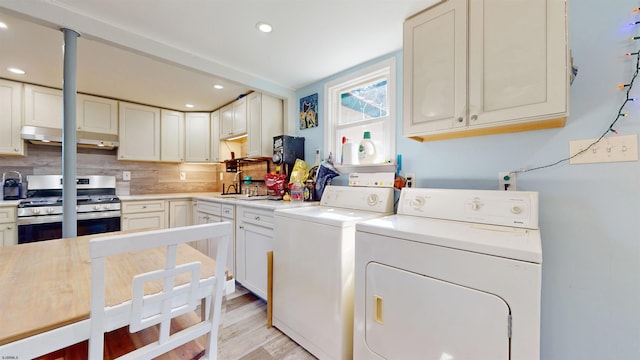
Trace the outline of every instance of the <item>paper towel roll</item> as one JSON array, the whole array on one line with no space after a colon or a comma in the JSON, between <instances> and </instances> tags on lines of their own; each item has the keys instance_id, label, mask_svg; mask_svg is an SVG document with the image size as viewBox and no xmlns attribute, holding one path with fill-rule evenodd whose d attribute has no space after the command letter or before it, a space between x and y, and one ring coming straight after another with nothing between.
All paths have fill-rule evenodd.
<instances>
[{"instance_id":1,"label":"paper towel roll","mask_svg":"<svg viewBox=\"0 0 640 360\"><path fill-rule=\"evenodd\" d=\"M359 163L358 160L358 153L357 144L348 142L347 142L343 144L342 143L343 159L343 164L346 165L355 165Z\"/></svg>"}]
</instances>

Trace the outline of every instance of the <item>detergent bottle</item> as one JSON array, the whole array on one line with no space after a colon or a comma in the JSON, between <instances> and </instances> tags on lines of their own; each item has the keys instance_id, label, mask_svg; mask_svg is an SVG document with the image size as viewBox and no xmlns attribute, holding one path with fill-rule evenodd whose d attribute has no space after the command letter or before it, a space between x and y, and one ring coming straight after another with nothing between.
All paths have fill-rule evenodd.
<instances>
[{"instance_id":1,"label":"detergent bottle","mask_svg":"<svg viewBox=\"0 0 640 360\"><path fill-rule=\"evenodd\" d=\"M377 158L377 152L376 145L371 139L371 135L369 131L365 131L362 139L359 144L358 152L358 156L359 164L372 164L376 162Z\"/></svg>"}]
</instances>

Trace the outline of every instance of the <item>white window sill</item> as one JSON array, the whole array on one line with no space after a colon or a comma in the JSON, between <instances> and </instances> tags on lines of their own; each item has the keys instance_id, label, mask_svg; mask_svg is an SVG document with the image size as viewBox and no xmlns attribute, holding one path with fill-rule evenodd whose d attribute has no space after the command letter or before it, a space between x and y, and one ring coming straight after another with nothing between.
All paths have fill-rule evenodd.
<instances>
[{"instance_id":1,"label":"white window sill","mask_svg":"<svg viewBox=\"0 0 640 360\"><path fill-rule=\"evenodd\" d=\"M396 169L396 163L380 163L382 164L354 165L346 165L334 164L334 166L341 174L356 173L363 173L386 172L391 172L395 173Z\"/></svg>"}]
</instances>

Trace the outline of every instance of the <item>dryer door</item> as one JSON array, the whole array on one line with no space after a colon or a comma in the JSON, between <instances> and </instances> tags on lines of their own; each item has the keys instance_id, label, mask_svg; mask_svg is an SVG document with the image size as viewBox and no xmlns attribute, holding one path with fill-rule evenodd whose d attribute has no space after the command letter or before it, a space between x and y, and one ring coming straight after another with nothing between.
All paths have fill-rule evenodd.
<instances>
[{"instance_id":1,"label":"dryer door","mask_svg":"<svg viewBox=\"0 0 640 360\"><path fill-rule=\"evenodd\" d=\"M484 292L384 265L376 263L369 263L366 268L366 343L371 351L386 359L419 359L440 360L481 359L504 360L509 359L509 307L500 297Z\"/></svg>"}]
</instances>

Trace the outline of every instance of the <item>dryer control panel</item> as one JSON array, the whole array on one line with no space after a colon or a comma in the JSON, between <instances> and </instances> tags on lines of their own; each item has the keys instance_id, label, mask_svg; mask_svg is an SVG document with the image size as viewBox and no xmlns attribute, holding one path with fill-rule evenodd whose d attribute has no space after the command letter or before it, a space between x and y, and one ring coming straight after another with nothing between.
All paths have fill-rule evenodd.
<instances>
[{"instance_id":1,"label":"dryer control panel","mask_svg":"<svg viewBox=\"0 0 640 360\"><path fill-rule=\"evenodd\" d=\"M389 214L393 213L394 199L394 193L393 188L379 187L357 187L335 186L329 186L326 187L323 193L320 204L322 206L334 207L385 213Z\"/></svg>"},{"instance_id":2,"label":"dryer control panel","mask_svg":"<svg viewBox=\"0 0 640 360\"><path fill-rule=\"evenodd\" d=\"M436 189L414 188L403 188L400 197L398 208L398 214L458 221L533 229L538 229L538 192L517 191L509 192L503 191L481 190Z\"/></svg>"}]
</instances>

